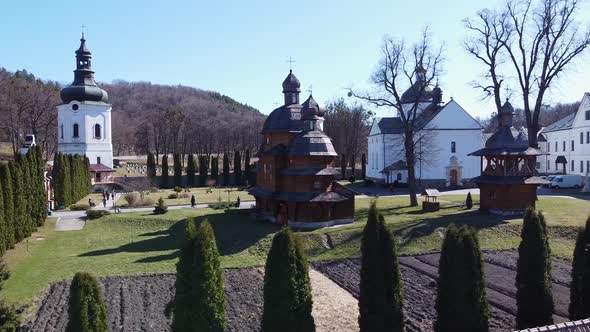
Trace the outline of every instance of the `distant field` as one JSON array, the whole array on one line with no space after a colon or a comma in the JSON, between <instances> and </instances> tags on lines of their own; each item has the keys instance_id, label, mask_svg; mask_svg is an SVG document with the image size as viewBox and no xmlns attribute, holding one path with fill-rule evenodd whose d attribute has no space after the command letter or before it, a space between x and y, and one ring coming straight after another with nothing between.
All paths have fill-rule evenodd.
<instances>
[{"instance_id":1,"label":"distant field","mask_svg":"<svg viewBox=\"0 0 590 332\"><path fill-rule=\"evenodd\" d=\"M180 205L189 205L191 195L195 195L198 204L220 202L235 201L239 197L241 201L255 201L254 197L246 191L235 188L212 188L210 193L207 193L207 188L192 188L188 193L181 192L180 195L188 196L187 197L172 199L168 198L171 194L175 193L172 189L164 190L159 190L158 192L146 194L150 198L156 203L161 196L164 200L165 204L169 206ZM117 200L117 205L121 207L127 206L127 203L123 196Z\"/></svg>"}]
</instances>

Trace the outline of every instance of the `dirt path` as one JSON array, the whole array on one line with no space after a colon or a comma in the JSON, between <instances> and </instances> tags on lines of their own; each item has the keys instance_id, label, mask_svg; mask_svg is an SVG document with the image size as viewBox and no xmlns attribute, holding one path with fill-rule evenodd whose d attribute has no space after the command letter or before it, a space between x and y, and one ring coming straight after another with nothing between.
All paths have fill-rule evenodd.
<instances>
[{"instance_id":1,"label":"dirt path","mask_svg":"<svg viewBox=\"0 0 590 332\"><path fill-rule=\"evenodd\" d=\"M327 277L314 269L310 269L310 277L312 286L313 306L313 310L312 314L314 318L317 332L355 332L359 331L358 322L358 302L351 294L339 286Z\"/></svg>"}]
</instances>

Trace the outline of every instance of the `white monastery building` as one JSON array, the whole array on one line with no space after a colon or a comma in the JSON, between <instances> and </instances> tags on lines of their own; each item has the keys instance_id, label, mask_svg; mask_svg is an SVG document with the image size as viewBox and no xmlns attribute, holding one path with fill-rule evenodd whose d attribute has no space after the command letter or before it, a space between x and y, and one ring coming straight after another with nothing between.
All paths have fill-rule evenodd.
<instances>
[{"instance_id":1,"label":"white monastery building","mask_svg":"<svg viewBox=\"0 0 590 332\"><path fill-rule=\"evenodd\" d=\"M436 187L448 187L463 186L465 181L480 175L480 159L468 156L470 152L480 149L483 144L483 127L464 109L453 99L446 103L442 103L442 91L438 86L433 89L428 86L420 88L425 85L424 73L417 70L417 81L401 96L402 108L407 111L412 108L417 99L420 100L417 109L416 128L418 133L416 139L416 162L415 169L417 182L423 186ZM367 178L380 183L408 183L407 172L403 144L403 127L401 117L389 117L375 118L372 125L368 139L368 153ZM417 98L417 92L422 96Z\"/></svg>"},{"instance_id":2,"label":"white monastery building","mask_svg":"<svg viewBox=\"0 0 590 332\"><path fill-rule=\"evenodd\" d=\"M548 154L543 160L542 168L545 168L547 173L557 173L587 175L590 171L590 93L585 93L577 111L554 123L542 129L540 133L544 136L546 142L539 142L539 144L545 144L545 150Z\"/></svg>"},{"instance_id":3,"label":"white monastery building","mask_svg":"<svg viewBox=\"0 0 590 332\"><path fill-rule=\"evenodd\" d=\"M80 46L76 52L76 69L74 73L74 81L62 90L60 95L63 103L57 106L58 112L58 153L85 155L89 159L93 182L104 182L110 180L113 170L113 152L111 140L111 106L108 102L107 92L98 87L94 79L94 73L91 69L91 53L86 45L86 41L83 33Z\"/></svg>"}]
</instances>

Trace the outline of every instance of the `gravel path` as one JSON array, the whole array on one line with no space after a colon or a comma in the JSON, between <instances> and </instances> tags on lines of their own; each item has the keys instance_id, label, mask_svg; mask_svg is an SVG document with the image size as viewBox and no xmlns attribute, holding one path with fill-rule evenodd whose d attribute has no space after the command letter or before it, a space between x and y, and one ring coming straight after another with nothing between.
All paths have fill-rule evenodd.
<instances>
[{"instance_id":1,"label":"gravel path","mask_svg":"<svg viewBox=\"0 0 590 332\"><path fill-rule=\"evenodd\" d=\"M313 310L312 314L314 318L317 332L354 332L359 331L358 322L358 302L351 294L339 286L331 280L319 272L312 269L309 270L312 287L313 305Z\"/></svg>"}]
</instances>

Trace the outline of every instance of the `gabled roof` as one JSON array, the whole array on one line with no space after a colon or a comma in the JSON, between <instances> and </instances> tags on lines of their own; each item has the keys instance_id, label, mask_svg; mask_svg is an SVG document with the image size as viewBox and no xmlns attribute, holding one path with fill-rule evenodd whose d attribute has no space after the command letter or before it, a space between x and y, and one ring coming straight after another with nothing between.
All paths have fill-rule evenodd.
<instances>
[{"instance_id":1,"label":"gabled roof","mask_svg":"<svg viewBox=\"0 0 590 332\"><path fill-rule=\"evenodd\" d=\"M444 109L446 105L443 106L434 104L431 104L428 106L418 114L415 120L415 126L416 130L420 130L424 128L432 119ZM404 128L402 120L400 117L389 117L385 118L381 118L377 124L379 128L381 134L400 134L404 132Z\"/></svg>"},{"instance_id":2,"label":"gabled roof","mask_svg":"<svg viewBox=\"0 0 590 332\"><path fill-rule=\"evenodd\" d=\"M113 172L115 171L111 168L105 165L101 164L90 164L89 167L90 172Z\"/></svg>"},{"instance_id":3,"label":"gabled roof","mask_svg":"<svg viewBox=\"0 0 590 332\"><path fill-rule=\"evenodd\" d=\"M390 117L386 118L381 118L377 124L382 135L383 134L396 134L403 133L403 124L401 118L397 117Z\"/></svg>"},{"instance_id":4,"label":"gabled roof","mask_svg":"<svg viewBox=\"0 0 590 332\"><path fill-rule=\"evenodd\" d=\"M573 125L577 112L575 112L548 126L544 128L543 132L545 133L550 132L564 130L571 129Z\"/></svg>"}]
</instances>

